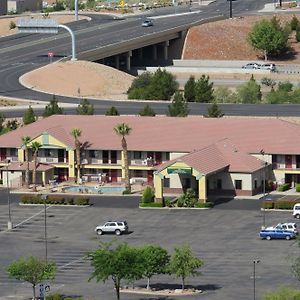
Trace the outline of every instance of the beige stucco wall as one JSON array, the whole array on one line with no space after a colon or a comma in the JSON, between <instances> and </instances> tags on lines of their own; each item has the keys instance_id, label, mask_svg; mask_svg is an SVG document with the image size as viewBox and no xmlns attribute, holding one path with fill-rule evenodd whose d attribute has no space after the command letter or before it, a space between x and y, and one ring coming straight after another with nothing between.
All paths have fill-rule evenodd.
<instances>
[{"instance_id":1,"label":"beige stucco wall","mask_svg":"<svg viewBox=\"0 0 300 300\"><path fill-rule=\"evenodd\" d=\"M178 152L170 152L170 160L177 158L186 154L188 153Z\"/></svg>"},{"instance_id":2,"label":"beige stucco wall","mask_svg":"<svg viewBox=\"0 0 300 300\"><path fill-rule=\"evenodd\" d=\"M242 190L252 190L252 178L251 174L239 173L230 173L230 174L232 181L234 187L235 181L236 180L242 180Z\"/></svg>"}]
</instances>

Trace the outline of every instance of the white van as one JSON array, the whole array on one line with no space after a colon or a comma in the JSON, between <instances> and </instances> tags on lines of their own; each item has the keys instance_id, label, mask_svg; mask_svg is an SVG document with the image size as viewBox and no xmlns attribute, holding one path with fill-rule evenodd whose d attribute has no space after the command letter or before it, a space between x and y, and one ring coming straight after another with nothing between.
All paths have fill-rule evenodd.
<instances>
[{"instance_id":1,"label":"white van","mask_svg":"<svg viewBox=\"0 0 300 300\"><path fill-rule=\"evenodd\" d=\"M293 215L294 217L299 219L300 217L300 203L296 203L293 208Z\"/></svg>"}]
</instances>

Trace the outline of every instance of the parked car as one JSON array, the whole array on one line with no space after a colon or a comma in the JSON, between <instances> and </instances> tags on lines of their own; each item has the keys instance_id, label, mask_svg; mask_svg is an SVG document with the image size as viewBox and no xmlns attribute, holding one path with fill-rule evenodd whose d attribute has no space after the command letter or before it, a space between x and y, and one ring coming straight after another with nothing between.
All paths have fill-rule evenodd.
<instances>
[{"instance_id":1,"label":"parked car","mask_svg":"<svg viewBox=\"0 0 300 300\"><path fill-rule=\"evenodd\" d=\"M152 20L146 20L142 23L142 27L148 27L153 26L153 24Z\"/></svg>"},{"instance_id":2,"label":"parked car","mask_svg":"<svg viewBox=\"0 0 300 300\"><path fill-rule=\"evenodd\" d=\"M265 228L267 229L265 230L279 229L292 232L296 234L298 234L297 225L296 223L279 223L275 226Z\"/></svg>"},{"instance_id":3,"label":"parked car","mask_svg":"<svg viewBox=\"0 0 300 300\"><path fill-rule=\"evenodd\" d=\"M245 65L241 67L244 69L260 69L260 67L261 65L257 63L248 63Z\"/></svg>"},{"instance_id":4,"label":"parked car","mask_svg":"<svg viewBox=\"0 0 300 300\"><path fill-rule=\"evenodd\" d=\"M300 218L300 203L296 203L293 208L293 216L298 219Z\"/></svg>"},{"instance_id":5,"label":"parked car","mask_svg":"<svg viewBox=\"0 0 300 300\"><path fill-rule=\"evenodd\" d=\"M277 71L276 70L276 68L275 64L271 63L269 64L264 64L260 65L260 67L258 68L265 70L269 70L273 72Z\"/></svg>"},{"instance_id":6,"label":"parked car","mask_svg":"<svg viewBox=\"0 0 300 300\"><path fill-rule=\"evenodd\" d=\"M117 235L122 235L120 234L128 232L128 225L126 221L108 221L103 225L99 225L95 228L95 232L99 235L101 235L105 233L113 233Z\"/></svg>"},{"instance_id":7,"label":"parked car","mask_svg":"<svg viewBox=\"0 0 300 300\"><path fill-rule=\"evenodd\" d=\"M260 231L260 237L263 239L271 240L272 239L284 239L289 240L296 237L296 234L293 232L280 229L265 229Z\"/></svg>"}]
</instances>

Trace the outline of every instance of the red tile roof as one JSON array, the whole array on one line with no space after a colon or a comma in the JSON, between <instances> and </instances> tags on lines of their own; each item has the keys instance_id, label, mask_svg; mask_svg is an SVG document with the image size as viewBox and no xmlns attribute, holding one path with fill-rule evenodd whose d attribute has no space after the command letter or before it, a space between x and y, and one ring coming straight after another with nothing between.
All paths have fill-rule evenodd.
<instances>
[{"instance_id":1,"label":"red tile roof","mask_svg":"<svg viewBox=\"0 0 300 300\"><path fill-rule=\"evenodd\" d=\"M300 126L274 118L204 118L197 116L182 118L178 118L162 116L154 117L124 116L85 116L55 115L0 136L0 147L21 147L21 136L29 135L33 138L38 136L43 132L47 132L64 143L69 147L74 148L74 141L70 134L73 128L82 129L81 142L88 144L89 149L121 150L121 139L114 133L113 128L120 123L127 123L132 129L131 134L127 137L128 149L139 151L145 150L154 151L191 152L198 149L202 149L227 137L241 152L252 153L259 153L262 148L266 153L283 154L300 154Z\"/></svg>"}]
</instances>

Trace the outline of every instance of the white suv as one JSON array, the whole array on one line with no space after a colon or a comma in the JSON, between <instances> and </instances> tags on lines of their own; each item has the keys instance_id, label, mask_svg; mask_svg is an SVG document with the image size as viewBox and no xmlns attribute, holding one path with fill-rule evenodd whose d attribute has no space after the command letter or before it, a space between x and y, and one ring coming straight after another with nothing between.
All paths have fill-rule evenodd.
<instances>
[{"instance_id":1,"label":"white suv","mask_svg":"<svg viewBox=\"0 0 300 300\"><path fill-rule=\"evenodd\" d=\"M300 203L296 203L293 208L293 216L298 219L300 218Z\"/></svg>"},{"instance_id":2,"label":"white suv","mask_svg":"<svg viewBox=\"0 0 300 300\"><path fill-rule=\"evenodd\" d=\"M108 221L103 225L99 225L95 228L95 232L99 235L101 235L104 233L115 233L116 235L120 235L125 232L128 232L128 225L126 221Z\"/></svg>"},{"instance_id":3,"label":"white suv","mask_svg":"<svg viewBox=\"0 0 300 300\"><path fill-rule=\"evenodd\" d=\"M275 226L271 227L267 227L266 230L278 229L292 232L296 234L298 234L297 225L296 223L280 223Z\"/></svg>"}]
</instances>

